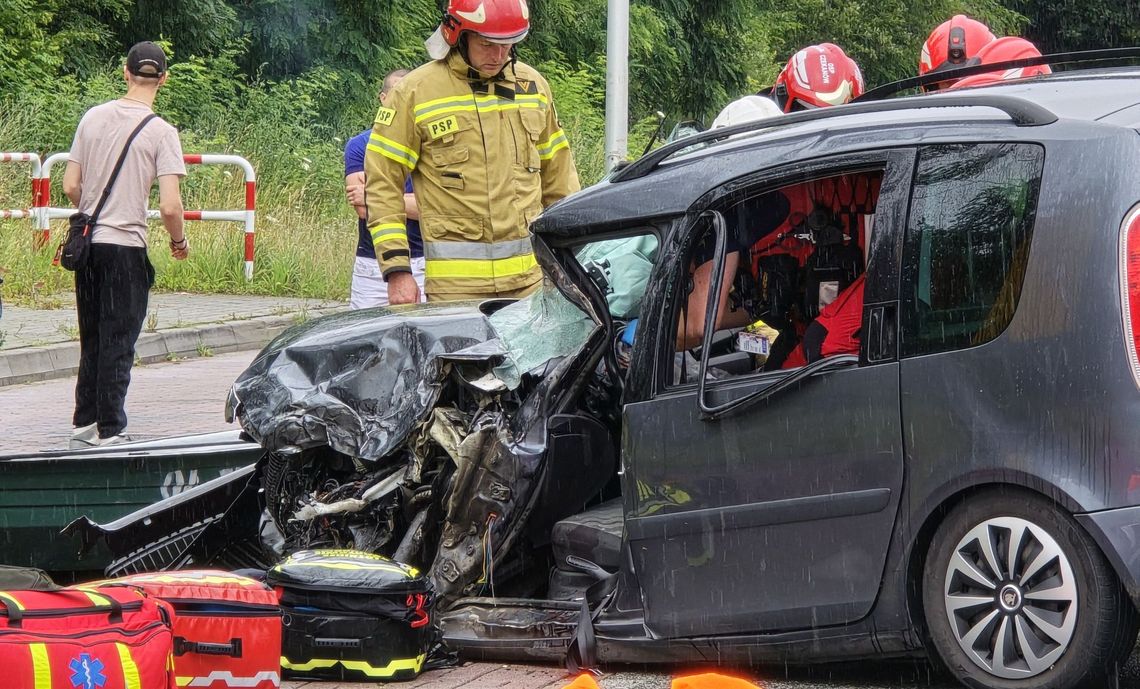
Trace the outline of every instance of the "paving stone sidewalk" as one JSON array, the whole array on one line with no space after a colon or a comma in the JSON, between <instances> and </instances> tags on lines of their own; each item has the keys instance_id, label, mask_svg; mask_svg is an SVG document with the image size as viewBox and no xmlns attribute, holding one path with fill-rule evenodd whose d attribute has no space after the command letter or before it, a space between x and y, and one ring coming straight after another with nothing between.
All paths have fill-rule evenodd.
<instances>
[{"instance_id":1,"label":"paving stone sidewalk","mask_svg":"<svg viewBox=\"0 0 1140 689\"><path fill-rule=\"evenodd\" d=\"M175 293L152 293L147 318L137 345L137 354L140 364L198 356L204 354L258 349L284 329L309 318L347 308L345 302L277 297ZM5 305L0 320L0 386L74 375L78 362L78 330L73 294L60 294L56 299L62 308L40 309Z\"/></svg>"}]
</instances>

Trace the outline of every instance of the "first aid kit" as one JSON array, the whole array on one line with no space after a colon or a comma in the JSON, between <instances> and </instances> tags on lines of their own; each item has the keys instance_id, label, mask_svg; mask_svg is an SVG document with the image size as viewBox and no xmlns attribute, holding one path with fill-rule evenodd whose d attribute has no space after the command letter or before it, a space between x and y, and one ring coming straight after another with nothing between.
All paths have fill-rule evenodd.
<instances>
[{"instance_id":1,"label":"first aid kit","mask_svg":"<svg viewBox=\"0 0 1140 689\"><path fill-rule=\"evenodd\" d=\"M138 589L123 587L115 590L101 590L72 588L55 591L25 590L0 591L0 684L6 689L176 689L175 676L171 669L173 638L171 625L173 613L166 604L148 597Z\"/></svg>"},{"instance_id":2,"label":"first aid kit","mask_svg":"<svg viewBox=\"0 0 1140 689\"><path fill-rule=\"evenodd\" d=\"M97 583L100 591L126 586L138 587L151 596L166 602L174 609L173 642L174 668L178 686L199 689L275 689L280 686L281 614L274 591L260 581L228 572L213 570L185 570L138 574Z\"/></svg>"}]
</instances>

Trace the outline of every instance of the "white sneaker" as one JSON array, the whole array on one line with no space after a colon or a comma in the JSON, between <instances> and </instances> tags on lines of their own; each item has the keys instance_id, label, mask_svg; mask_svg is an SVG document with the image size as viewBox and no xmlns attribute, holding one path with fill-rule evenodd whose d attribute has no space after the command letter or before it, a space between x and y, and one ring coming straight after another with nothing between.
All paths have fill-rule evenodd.
<instances>
[{"instance_id":1,"label":"white sneaker","mask_svg":"<svg viewBox=\"0 0 1140 689\"><path fill-rule=\"evenodd\" d=\"M96 442L98 446L102 447L105 446L115 445L132 442L132 438L128 435L124 433L120 433L106 438L98 438Z\"/></svg>"},{"instance_id":2,"label":"white sneaker","mask_svg":"<svg viewBox=\"0 0 1140 689\"><path fill-rule=\"evenodd\" d=\"M97 446L99 442L97 423L93 423L89 425L73 429L69 445L69 449L75 450L88 448Z\"/></svg>"}]
</instances>

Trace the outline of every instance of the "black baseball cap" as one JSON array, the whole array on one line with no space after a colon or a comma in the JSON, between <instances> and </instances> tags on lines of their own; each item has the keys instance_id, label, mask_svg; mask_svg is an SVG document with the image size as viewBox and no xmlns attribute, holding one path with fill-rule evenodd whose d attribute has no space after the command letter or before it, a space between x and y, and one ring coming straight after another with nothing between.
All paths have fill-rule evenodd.
<instances>
[{"instance_id":1,"label":"black baseball cap","mask_svg":"<svg viewBox=\"0 0 1140 689\"><path fill-rule=\"evenodd\" d=\"M129 72L136 76L154 78L161 77L166 71L167 67L165 54L161 47L150 41L135 43L128 53L126 65Z\"/></svg>"}]
</instances>

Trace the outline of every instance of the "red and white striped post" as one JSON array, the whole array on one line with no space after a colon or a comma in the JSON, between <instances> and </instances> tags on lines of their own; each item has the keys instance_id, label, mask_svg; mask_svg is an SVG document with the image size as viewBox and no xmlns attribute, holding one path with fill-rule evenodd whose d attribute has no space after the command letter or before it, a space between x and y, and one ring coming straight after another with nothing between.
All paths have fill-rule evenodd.
<instances>
[{"instance_id":1,"label":"red and white striped post","mask_svg":"<svg viewBox=\"0 0 1140 689\"><path fill-rule=\"evenodd\" d=\"M7 209L0 209L0 219L10 218L17 219L25 218L37 221L41 213L40 209L48 204L47 187L42 185L42 166L40 156L34 153L16 152L0 152L0 163L11 162L27 162L31 164L31 205L25 208ZM39 234L34 237L34 245L39 248L47 244L47 235Z\"/></svg>"},{"instance_id":2,"label":"red and white striped post","mask_svg":"<svg viewBox=\"0 0 1140 689\"><path fill-rule=\"evenodd\" d=\"M244 266L246 280L252 280L254 263L256 188L256 173L250 162L241 156L217 154L202 154L198 155L184 155L184 160L187 165L216 164L241 166L245 176L245 211L188 211L185 216L187 220L210 220L244 222Z\"/></svg>"},{"instance_id":3,"label":"red and white striped post","mask_svg":"<svg viewBox=\"0 0 1140 689\"><path fill-rule=\"evenodd\" d=\"M228 165L235 165L242 168L245 178L245 208L241 210L192 210L184 211L184 219L188 221L211 221L240 222L244 224L244 273L246 280L252 280L254 263L255 232L256 180L255 170L247 159L234 155L211 154L188 154L183 156L187 165L219 164ZM47 158L42 167L40 189L45 195L50 187L50 174L52 166L61 160L66 160L68 153L56 153ZM43 209L41 227L47 237L49 220L69 217L75 209L47 207ZM147 210L147 218L160 218L159 210Z\"/></svg>"}]
</instances>

